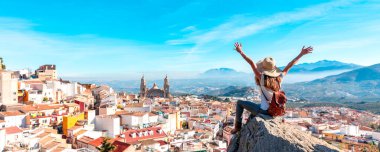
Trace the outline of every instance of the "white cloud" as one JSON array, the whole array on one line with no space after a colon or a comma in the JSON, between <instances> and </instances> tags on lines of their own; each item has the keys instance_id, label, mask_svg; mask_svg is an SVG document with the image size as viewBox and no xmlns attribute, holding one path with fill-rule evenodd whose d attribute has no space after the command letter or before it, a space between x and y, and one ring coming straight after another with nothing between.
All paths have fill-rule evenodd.
<instances>
[{"instance_id":1,"label":"white cloud","mask_svg":"<svg viewBox=\"0 0 380 152\"><path fill-rule=\"evenodd\" d=\"M28 29L36 25L37 24L34 24L26 20L21 19L17 18L4 17L0 17L0 27L3 29L17 29L19 30L24 29Z\"/></svg>"},{"instance_id":2,"label":"white cloud","mask_svg":"<svg viewBox=\"0 0 380 152\"><path fill-rule=\"evenodd\" d=\"M184 36L186 37L181 39L168 40L167 44L173 45L184 44L194 44L197 46L206 44L212 42L216 41L227 42L234 41L241 38L254 34L266 29L285 24L299 21L306 20L321 16L327 13L331 10L335 8L351 4L354 1L345 1L341 0L339 1L334 1L313 6L296 10L291 12L286 12L275 14L260 20L256 20L249 16L242 17L236 18L235 17L228 21L224 23L209 30L204 30L205 32L198 30L192 33Z\"/></svg>"},{"instance_id":3,"label":"white cloud","mask_svg":"<svg viewBox=\"0 0 380 152\"><path fill-rule=\"evenodd\" d=\"M185 32L192 32L197 30L198 29L194 26L188 26L184 28L180 31Z\"/></svg>"},{"instance_id":4,"label":"white cloud","mask_svg":"<svg viewBox=\"0 0 380 152\"><path fill-rule=\"evenodd\" d=\"M96 75L99 77L107 78L111 77L119 79L128 78L129 80L132 76L139 75L145 71L156 69L173 71L178 69L167 69L171 64L188 62L178 55L178 49L174 47L158 45L121 39L102 38L92 34L70 35L66 35L50 33L37 32L33 30L33 26L39 26L25 20L13 18L8 18L0 17L0 54L4 59L8 69L14 70L18 69L27 68L34 69L43 64L58 64L60 76L79 76L90 77Z\"/></svg>"}]
</instances>

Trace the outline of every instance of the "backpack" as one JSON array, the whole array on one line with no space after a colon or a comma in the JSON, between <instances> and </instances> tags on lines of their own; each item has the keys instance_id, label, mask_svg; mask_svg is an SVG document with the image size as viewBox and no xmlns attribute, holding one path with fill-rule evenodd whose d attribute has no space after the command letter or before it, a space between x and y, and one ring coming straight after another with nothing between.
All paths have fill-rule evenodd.
<instances>
[{"instance_id":1,"label":"backpack","mask_svg":"<svg viewBox=\"0 0 380 152\"><path fill-rule=\"evenodd\" d=\"M278 91L274 91L273 94L271 102L269 104L268 113L273 117L279 116L283 116L285 114L286 110L286 106L287 98L284 91L280 90ZM262 89L262 86L260 86L262 93L262 94L268 102L269 101Z\"/></svg>"}]
</instances>

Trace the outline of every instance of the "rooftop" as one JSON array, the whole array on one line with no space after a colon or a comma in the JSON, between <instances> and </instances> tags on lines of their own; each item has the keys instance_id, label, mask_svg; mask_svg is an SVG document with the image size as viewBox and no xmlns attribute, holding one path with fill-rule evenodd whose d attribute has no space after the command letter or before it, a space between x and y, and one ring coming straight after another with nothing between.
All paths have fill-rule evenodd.
<instances>
[{"instance_id":1,"label":"rooftop","mask_svg":"<svg viewBox=\"0 0 380 152\"><path fill-rule=\"evenodd\" d=\"M142 107L145 105L142 103L132 103L125 106L126 107Z\"/></svg>"},{"instance_id":2,"label":"rooftop","mask_svg":"<svg viewBox=\"0 0 380 152\"><path fill-rule=\"evenodd\" d=\"M64 106L67 107L73 107L80 106L78 104L74 103L65 103Z\"/></svg>"},{"instance_id":3,"label":"rooftop","mask_svg":"<svg viewBox=\"0 0 380 152\"><path fill-rule=\"evenodd\" d=\"M40 66L38 70L56 70L56 65L52 64L48 64Z\"/></svg>"},{"instance_id":4,"label":"rooftop","mask_svg":"<svg viewBox=\"0 0 380 152\"><path fill-rule=\"evenodd\" d=\"M104 137L100 137L96 139L89 142L88 144L93 146L96 147L100 146L104 139Z\"/></svg>"},{"instance_id":5,"label":"rooftop","mask_svg":"<svg viewBox=\"0 0 380 152\"><path fill-rule=\"evenodd\" d=\"M60 145L61 143L57 141L53 141L47 144L42 146L42 148L46 149L47 150L53 149L54 148Z\"/></svg>"},{"instance_id":6,"label":"rooftop","mask_svg":"<svg viewBox=\"0 0 380 152\"><path fill-rule=\"evenodd\" d=\"M18 111L9 111L7 112L0 112L0 116L17 116L24 115L24 114Z\"/></svg>"},{"instance_id":7,"label":"rooftop","mask_svg":"<svg viewBox=\"0 0 380 152\"><path fill-rule=\"evenodd\" d=\"M123 152L130 146L132 145L123 142L117 141L115 141L111 144L114 145L116 147L114 151L112 152Z\"/></svg>"},{"instance_id":8,"label":"rooftop","mask_svg":"<svg viewBox=\"0 0 380 152\"><path fill-rule=\"evenodd\" d=\"M84 136L81 138L77 140L83 143L89 144L90 142L94 140L93 138L86 136Z\"/></svg>"},{"instance_id":9,"label":"rooftop","mask_svg":"<svg viewBox=\"0 0 380 152\"><path fill-rule=\"evenodd\" d=\"M50 110L58 109L62 106L58 105L42 104L38 104L36 105L26 105L22 106L21 111L26 112L35 111Z\"/></svg>"},{"instance_id":10,"label":"rooftop","mask_svg":"<svg viewBox=\"0 0 380 152\"><path fill-rule=\"evenodd\" d=\"M121 137L121 141L122 140L124 139L126 143L133 143L137 141L141 141L153 139L157 139L167 137L166 133L159 127L150 127L152 128L147 128L136 130L129 130L123 133L124 137Z\"/></svg>"},{"instance_id":11,"label":"rooftop","mask_svg":"<svg viewBox=\"0 0 380 152\"><path fill-rule=\"evenodd\" d=\"M40 139L39 143L41 144L39 145L45 145L49 143L55 139L56 138L54 138L50 136L45 137L47 138Z\"/></svg>"},{"instance_id":12,"label":"rooftop","mask_svg":"<svg viewBox=\"0 0 380 152\"><path fill-rule=\"evenodd\" d=\"M6 130L6 134L12 134L21 133L24 131L22 130L18 127L16 126L11 126L13 127L9 127L3 128Z\"/></svg>"}]
</instances>

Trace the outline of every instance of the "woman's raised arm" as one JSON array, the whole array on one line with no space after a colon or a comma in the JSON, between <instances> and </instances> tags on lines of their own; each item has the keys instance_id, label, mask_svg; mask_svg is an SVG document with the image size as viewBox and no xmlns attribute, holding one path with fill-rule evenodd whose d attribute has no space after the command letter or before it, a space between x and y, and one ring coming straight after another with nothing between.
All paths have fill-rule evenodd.
<instances>
[{"instance_id":1,"label":"woman's raised arm","mask_svg":"<svg viewBox=\"0 0 380 152\"><path fill-rule=\"evenodd\" d=\"M261 78L261 74L258 70L255 63L247 56L245 54L242 49L242 44L237 42L235 44L235 50L249 63L256 77L259 79Z\"/></svg>"},{"instance_id":2,"label":"woman's raised arm","mask_svg":"<svg viewBox=\"0 0 380 152\"><path fill-rule=\"evenodd\" d=\"M305 47L304 45L299 55L295 58L289 63L288 64L283 70L283 75L286 75L289 71L291 68L292 67L298 62L301 57L307 54L308 54L312 53L313 49L311 46L310 46L306 48Z\"/></svg>"}]
</instances>

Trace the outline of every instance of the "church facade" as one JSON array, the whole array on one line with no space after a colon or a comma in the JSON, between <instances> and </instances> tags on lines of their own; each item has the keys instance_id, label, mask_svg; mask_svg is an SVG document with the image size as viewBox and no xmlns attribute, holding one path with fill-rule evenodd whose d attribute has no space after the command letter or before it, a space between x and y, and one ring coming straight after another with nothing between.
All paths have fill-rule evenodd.
<instances>
[{"instance_id":1,"label":"church facade","mask_svg":"<svg viewBox=\"0 0 380 152\"><path fill-rule=\"evenodd\" d=\"M142 98L170 98L171 96L169 89L170 89L169 82L167 76L166 76L164 80L164 84L162 89L158 87L156 83L153 84L152 88L148 89L146 85L146 82L144 76L141 79L140 90L139 97Z\"/></svg>"}]
</instances>

